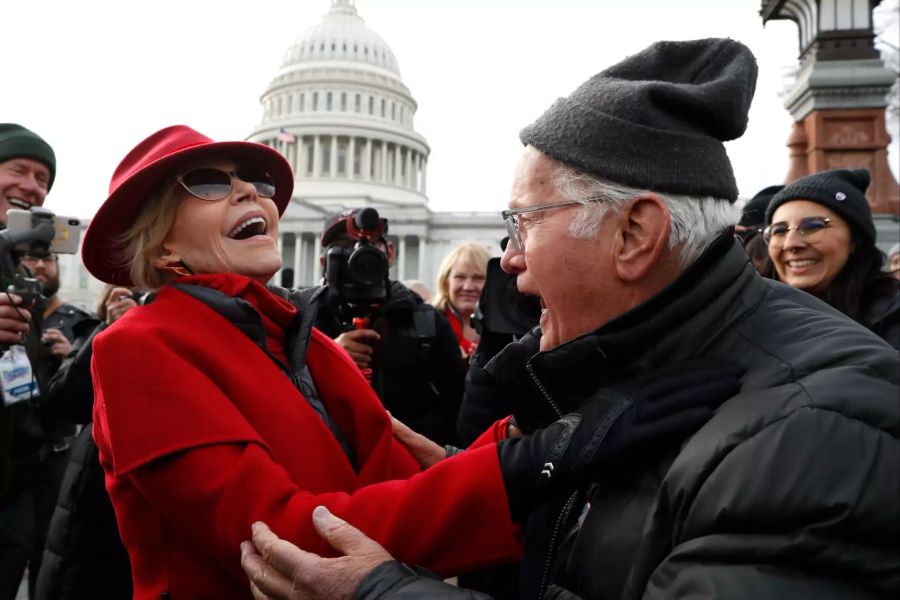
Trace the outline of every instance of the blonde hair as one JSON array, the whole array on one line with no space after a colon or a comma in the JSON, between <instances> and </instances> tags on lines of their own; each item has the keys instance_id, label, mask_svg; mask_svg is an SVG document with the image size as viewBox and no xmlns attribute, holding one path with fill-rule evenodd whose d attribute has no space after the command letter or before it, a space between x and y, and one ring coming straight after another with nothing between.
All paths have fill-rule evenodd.
<instances>
[{"instance_id":1,"label":"blonde hair","mask_svg":"<svg viewBox=\"0 0 900 600\"><path fill-rule=\"evenodd\" d=\"M162 256L163 252L162 245L174 222L178 203L172 186L165 185L162 190L151 196L142 206L133 223L115 242L120 249L118 253L119 264L127 269L133 286L150 291L158 289L169 280L170 276L163 270L154 265L154 260Z\"/></svg>"},{"instance_id":2,"label":"blonde hair","mask_svg":"<svg viewBox=\"0 0 900 600\"><path fill-rule=\"evenodd\" d=\"M485 276L490 255L486 248L475 242L466 242L452 250L443 260L440 266L437 281L437 289L431 303L437 310L442 311L446 310L450 304L449 291L449 279L451 270L459 263L474 270Z\"/></svg>"}]
</instances>

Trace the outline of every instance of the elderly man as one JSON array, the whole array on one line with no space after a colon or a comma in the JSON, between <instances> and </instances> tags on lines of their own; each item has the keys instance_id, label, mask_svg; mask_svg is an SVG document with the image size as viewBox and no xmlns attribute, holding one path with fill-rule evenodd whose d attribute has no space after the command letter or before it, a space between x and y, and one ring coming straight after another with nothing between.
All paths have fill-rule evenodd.
<instances>
[{"instance_id":1,"label":"elderly man","mask_svg":"<svg viewBox=\"0 0 900 600\"><path fill-rule=\"evenodd\" d=\"M546 410L521 405L516 411L537 427L596 388L690 357L730 356L746 367L741 390L721 406L714 417L686 441L650 450L545 504L529 521L519 594L523 598L892 598L900 587L900 423L898 355L880 339L808 295L758 276L729 226L737 221L735 180L722 142L743 134L757 69L749 49L729 39L658 43L595 76L521 132L525 149L516 173L507 219L512 239L503 256L503 268L517 275L518 289L543 298L540 350L521 371L505 375L538 389ZM321 534L346 556L323 559L281 542L261 524L254 528L254 547L244 545L245 564L259 598L335 598L348 586L356 599L484 597L414 573L348 525L320 510L314 519Z\"/></svg>"}]
</instances>

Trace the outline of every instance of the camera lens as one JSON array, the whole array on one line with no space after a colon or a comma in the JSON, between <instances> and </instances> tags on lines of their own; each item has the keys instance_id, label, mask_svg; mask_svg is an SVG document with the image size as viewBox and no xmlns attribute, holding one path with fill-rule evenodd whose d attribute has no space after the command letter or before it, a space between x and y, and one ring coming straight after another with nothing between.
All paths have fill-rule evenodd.
<instances>
[{"instance_id":1,"label":"camera lens","mask_svg":"<svg viewBox=\"0 0 900 600\"><path fill-rule=\"evenodd\" d=\"M383 280L387 275L388 267L386 257L380 250L370 247L363 247L357 249L351 256L348 262L348 271L351 278L356 281L362 284L374 284Z\"/></svg>"}]
</instances>

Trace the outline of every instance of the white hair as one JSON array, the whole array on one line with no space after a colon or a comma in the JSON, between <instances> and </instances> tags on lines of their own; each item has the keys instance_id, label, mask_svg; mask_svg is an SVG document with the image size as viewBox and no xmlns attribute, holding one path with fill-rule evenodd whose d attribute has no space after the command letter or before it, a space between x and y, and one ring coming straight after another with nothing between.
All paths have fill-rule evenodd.
<instances>
[{"instance_id":1,"label":"white hair","mask_svg":"<svg viewBox=\"0 0 900 600\"><path fill-rule=\"evenodd\" d=\"M595 235L603 218L608 214L617 212L629 201L642 194L653 193L664 201L670 213L670 224L668 248L676 252L679 263L682 268L689 266L725 229L735 224L740 219L740 211L729 201L712 197L698 197L652 192L615 183L583 172L561 163L554 171L552 181L557 190L568 199L583 204L582 208L570 223L569 231L572 238L583 239Z\"/></svg>"}]
</instances>

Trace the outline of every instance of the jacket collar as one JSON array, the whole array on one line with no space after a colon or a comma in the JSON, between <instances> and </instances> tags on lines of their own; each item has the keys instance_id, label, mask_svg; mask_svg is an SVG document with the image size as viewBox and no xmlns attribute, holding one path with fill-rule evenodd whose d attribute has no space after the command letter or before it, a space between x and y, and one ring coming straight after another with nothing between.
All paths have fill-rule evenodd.
<instances>
[{"instance_id":1,"label":"jacket collar","mask_svg":"<svg viewBox=\"0 0 900 600\"><path fill-rule=\"evenodd\" d=\"M664 362L697 356L724 331L731 328L748 312L760 302L765 292L765 285L753 268L745 252L729 230L718 237L703 254L669 286L649 299L596 329L555 348L535 355L529 362L529 368L558 400L583 384L586 393L595 388L598 381L608 384Z\"/></svg>"}]
</instances>

